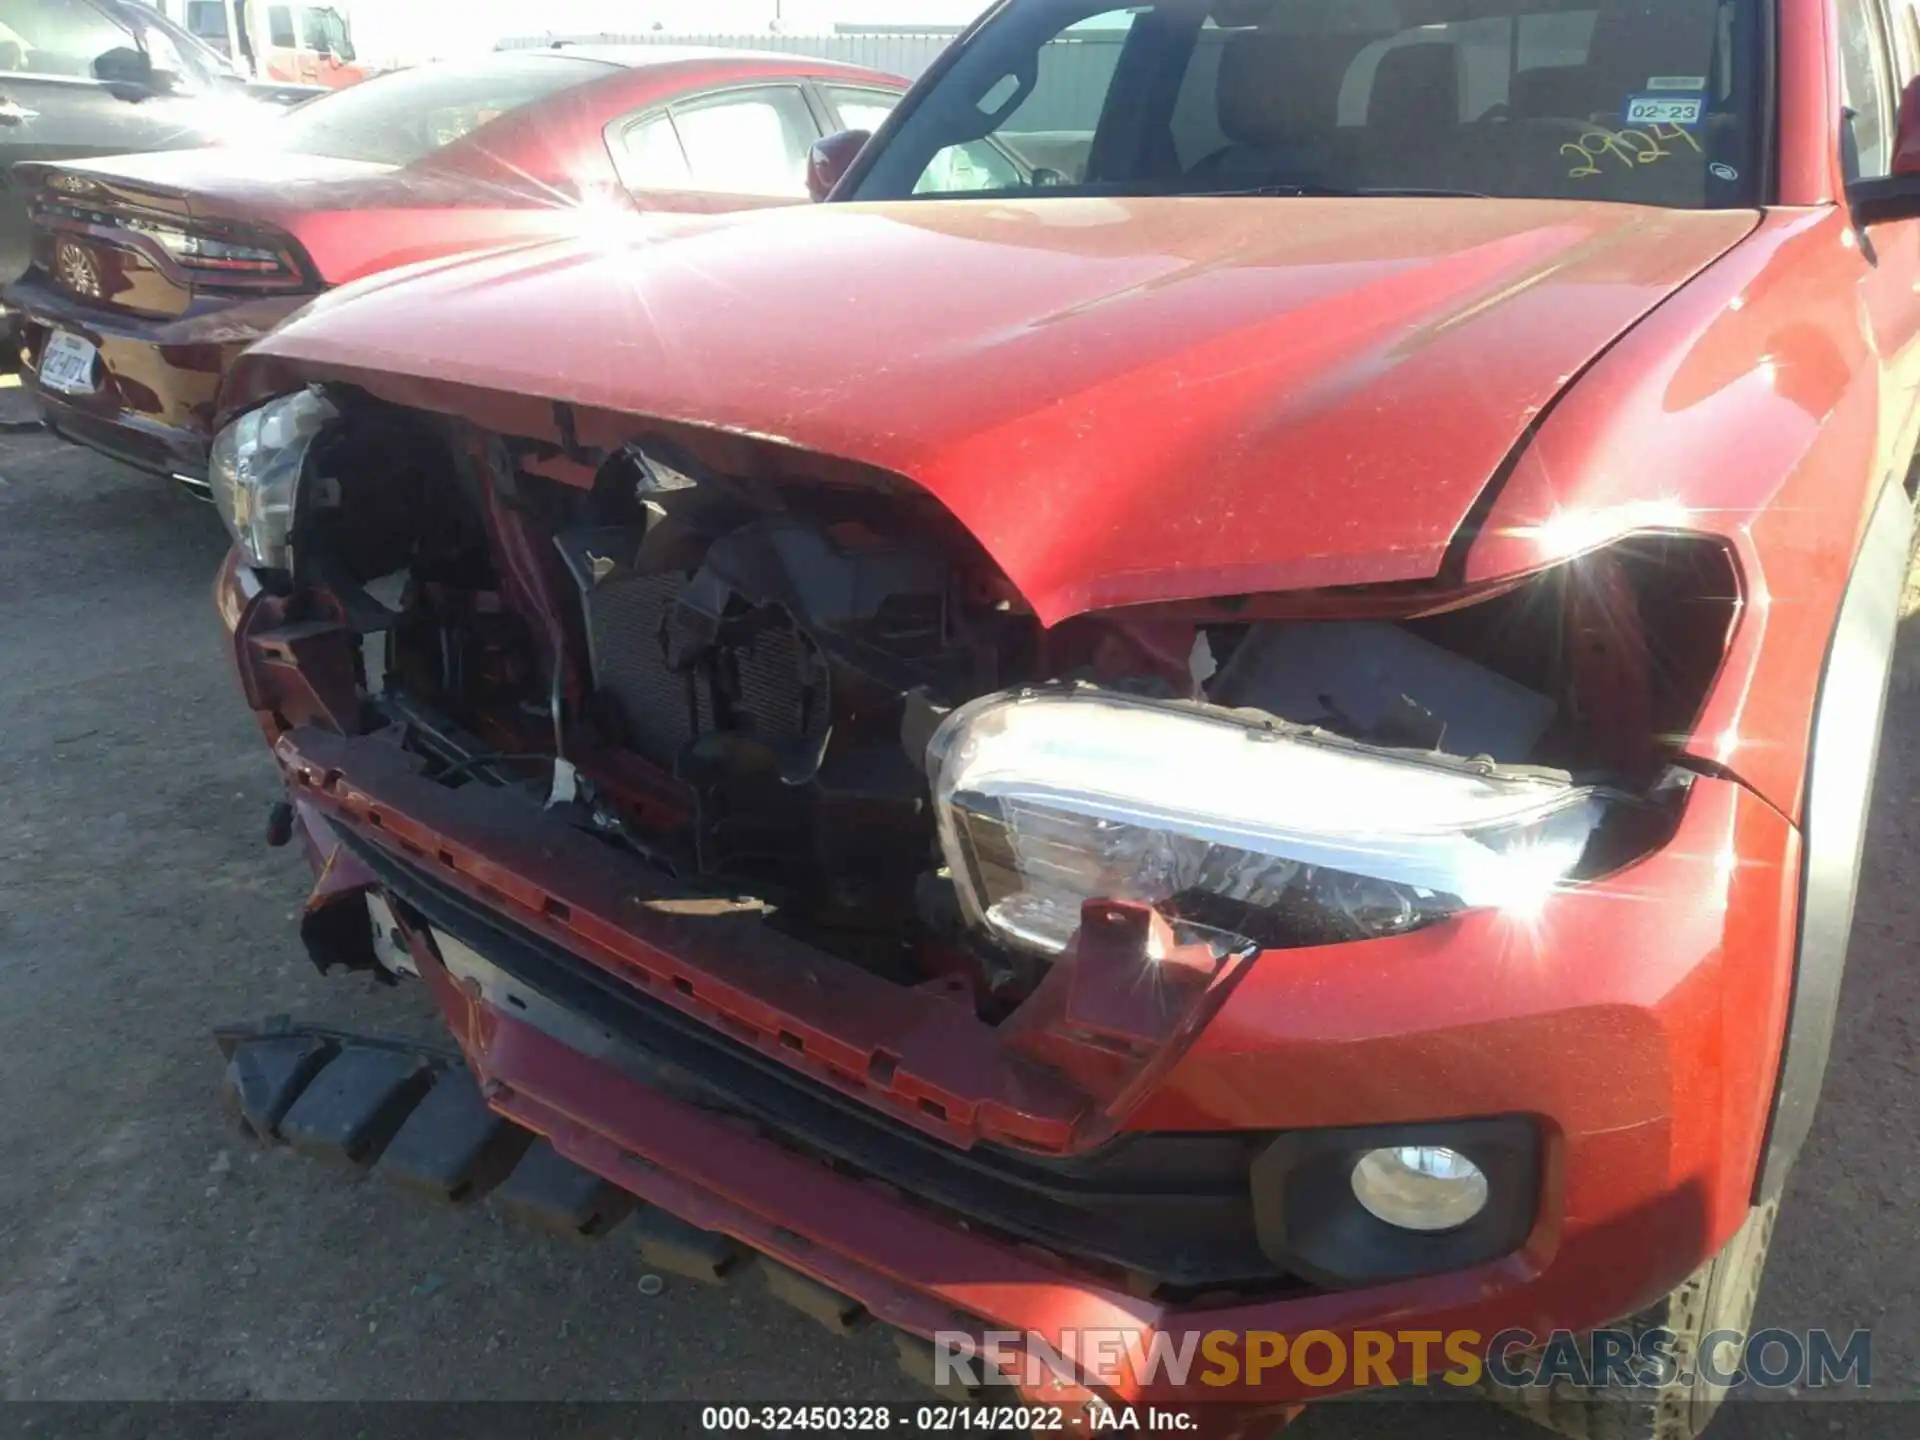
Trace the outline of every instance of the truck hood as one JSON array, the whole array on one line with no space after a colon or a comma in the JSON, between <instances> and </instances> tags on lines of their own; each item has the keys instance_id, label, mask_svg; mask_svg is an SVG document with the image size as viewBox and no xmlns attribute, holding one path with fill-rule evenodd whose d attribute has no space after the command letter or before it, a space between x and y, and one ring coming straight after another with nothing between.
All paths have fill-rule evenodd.
<instances>
[{"instance_id":1,"label":"truck hood","mask_svg":"<svg viewBox=\"0 0 1920 1440\"><path fill-rule=\"evenodd\" d=\"M662 227L462 260L326 296L257 347L237 395L291 375L348 379L396 400L499 423L502 401L522 397L711 428L877 467L931 492L978 538L1044 620L1132 603L1431 578L1476 500L1545 407L1612 339L1754 229L1755 212L1682 212L1593 203L1433 199L1240 198L832 205Z\"/></svg>"}]
</instances>

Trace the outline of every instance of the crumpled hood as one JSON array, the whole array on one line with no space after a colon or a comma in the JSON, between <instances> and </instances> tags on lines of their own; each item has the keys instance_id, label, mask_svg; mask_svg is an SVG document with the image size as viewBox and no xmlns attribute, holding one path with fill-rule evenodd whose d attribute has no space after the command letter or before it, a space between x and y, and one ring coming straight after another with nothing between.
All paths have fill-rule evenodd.
<instances>
[{"instance_id":1,"label":"crumpled hood","mask_svg":"<svg viewBox=\"0 0 1920 1440\"><path fill-rule=\"evenodd\" d=\"M1460 522L1540 410L1614 337L1754 228L1754 212L1680 212L1605 204L1489 200L1219 198L833 205L611 235L457 262L323 298L255 350L275 372L347 378L393 398L488 420L489 397L529 396L738 432L871 465L910 479L942 502L974 533L1044 620L1129 603L1433 577Z\"/></svg>"}]
</instances>

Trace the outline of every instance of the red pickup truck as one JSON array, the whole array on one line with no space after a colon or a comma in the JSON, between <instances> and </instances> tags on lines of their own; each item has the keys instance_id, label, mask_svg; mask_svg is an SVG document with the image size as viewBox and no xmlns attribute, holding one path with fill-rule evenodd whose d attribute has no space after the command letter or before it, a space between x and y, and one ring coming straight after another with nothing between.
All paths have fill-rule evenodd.
<instances>
[{"instance_id":1,"label":"red pickup truck","mask_svg":"<svg viewBox=\"0 0 1920 1440\"><path fill-rule=\"evenodd\" d=\"M1573 1434L1692 1435L1726 1389L1709 1352L1746 1332L1780 1190L1809 1129L1827 1060L1913 520L1920 310L1920 53L1878 0L1404 0L1384 6L1313 0L1007 0L963 36L874 135L823 140L813 156L824 204L449 262L330 293L248 353L228 382L211 478L237 546L217 585L244 691L287 777L275 838L298 834L321 873L304 928L318 962L417 973L438 999L488 1107L651 1206L921 1340L998 1335L978 1384L1118 1333L1120 1362L1068 1368L1078 1403L1199 1403L1216 1426L1266 1426L1327 1391L1382 1382L1367 1338L1431 1332L1498 1375L1556 1331L1664 1338L1673 1365L1558 1380L1527 1408ZM1200 1334L1211 1370L1151 1363Z\"/></svg>"}]
</instances>

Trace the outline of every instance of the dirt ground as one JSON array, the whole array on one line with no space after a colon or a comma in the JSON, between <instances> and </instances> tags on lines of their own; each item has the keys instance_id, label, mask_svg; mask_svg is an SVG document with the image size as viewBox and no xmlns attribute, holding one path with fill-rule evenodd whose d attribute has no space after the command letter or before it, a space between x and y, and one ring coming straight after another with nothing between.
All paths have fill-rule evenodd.
<instances>
[{"instance_id":1,"label":"dirt ground","mask_svg":"<svg viewBox=\"0 0 1920 1440\"><path fill-rule=\"evenodd\" d=\"M877 1333L838 1342L764 1295L757 1280L719 1291L673 1281L656 1297L640 1293L641 1264L618 1239L564 1244L505 1223L484 1206L454 1213L279 1151L250 1149L224 1122L214 1101L220 1066L209 1027L284 1012L359 1028L430 1027L423 996L313 973L290 923L306 879L298 855L262 843L275 772L234 690L207 595L226 540L214 513L160 483L39 435L0 436L0 1396L10 1401L151 1400L222 1402L191 1416L195 1435L262 1432L369 1433L349 1412L237 1406L245 1400L921 1400ZM1757 1321L1789 1327L1872 1328L1874 1393L1920 1398L1915 1071L1920 969L1914 861L1920 772L1920 623L1903 640L1853 958L1826 1101L1783 1213ZM1537 1432L1480 1405L1356 1404L1323 1406L1293 1432L1309 1440L1346 1436L1521 1437ZM1898 1404L1805 1407L1757 1402L1733 1407L1714 1432L1722 1436L1911 1435L1920 1411ZM99 1428L115 1411L5 1409L0 1418L40 1434ZM154 1432L159 1411L123 1433Z\"/></svg>"}]
</instances>

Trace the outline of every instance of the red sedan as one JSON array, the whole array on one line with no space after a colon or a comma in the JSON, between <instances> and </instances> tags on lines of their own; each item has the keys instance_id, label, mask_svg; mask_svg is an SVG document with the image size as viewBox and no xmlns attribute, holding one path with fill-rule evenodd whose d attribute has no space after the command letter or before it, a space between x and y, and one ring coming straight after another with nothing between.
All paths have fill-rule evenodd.
<instances>
[{"instance_id":1,"label":"red sedan","mask_svg":"<svg viewBox=\"0 0 1920 1440\"><path fill-rule=\"evenodd\" d=\"M634 210L712 211L805 200L807 151L824 133L874 124L894 105L905 83L874 71L791 55L633 45L508 52L394 74L317 101L218 147L63 164L23 163L14 170L35 217L34 264L6 295L27 318L24 363L50 426L67 438L203 489L214 402L224 371L240 351L321 290L383 270L460 251L552 237L630 219Z\"/></svg>"}]
</instances>

